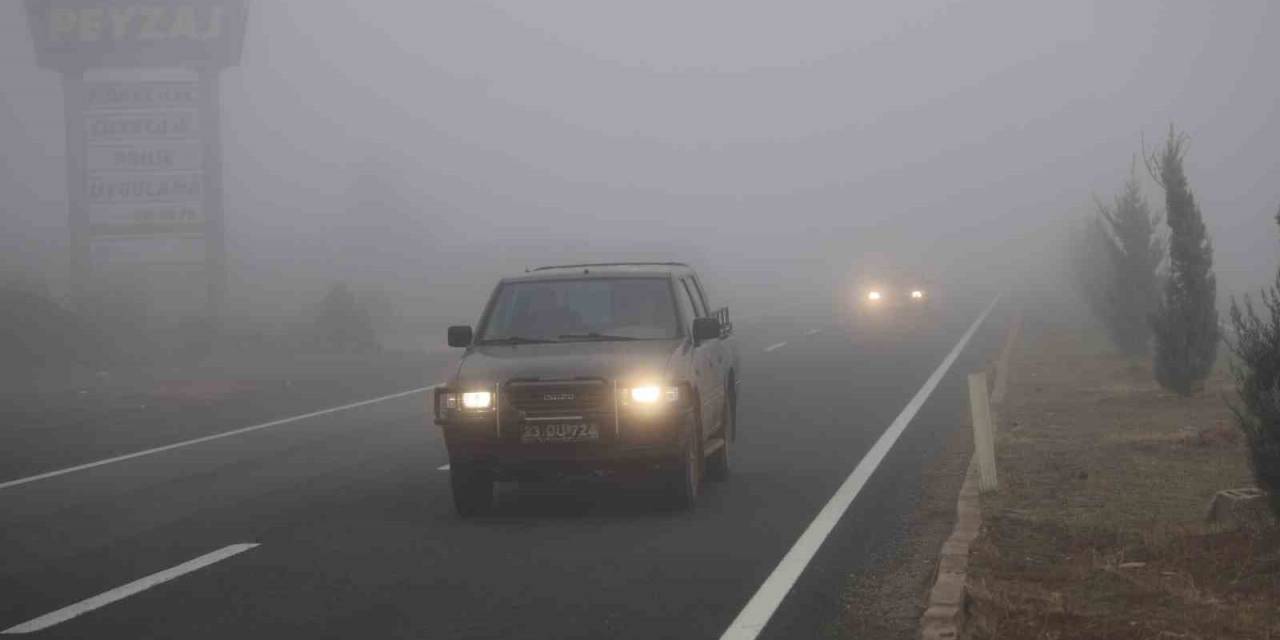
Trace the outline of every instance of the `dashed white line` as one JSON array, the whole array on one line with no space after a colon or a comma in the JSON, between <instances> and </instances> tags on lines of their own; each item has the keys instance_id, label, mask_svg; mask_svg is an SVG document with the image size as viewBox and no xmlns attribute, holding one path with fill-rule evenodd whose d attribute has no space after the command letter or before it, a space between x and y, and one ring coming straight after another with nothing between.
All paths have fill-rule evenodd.
<instances>
[{"instance_id":1,"label":"dashed white line","mask_svg":"<svg viewBox=\"0 0 1280 640\"><path fill-rule=\"evenodd\" d=\"M437 468L438 471L449 471L450 469L450 464L445 464Z\"/></svg>"},{"instance_id":2,"label":"dashed white line","mask_svg":"<svg viewBox=\"0 0 1280 640\"><path fill-rule=\"evenodd\" d=\"M58 624L174 579L183 575L231 557L258 546L258 543L242 543L231 545L129 583L4 630L2 634L23 634L38 631Z\"/></svg>"},{"instance_id":3,"label":"dashed white line","mask_svg":"<svg viewBox=\"0 0 1280 640\"><path fill-rule=\"evenodd\" d=\"M763 352L771 352L784 346L788 343L784 341L770 346L765 348Z\"/></svg>"},{"instance_id":4,"label":"dashed white line","mask_svg":"<svg viewBox=\"0 0 1280 640\"><path fill-rule=\"evenodd\" d=\"M902 411L874 444L802 534L723 634L720 640L753 640L758 636L825 540L923 404L929 397L978 328L994 307L1000 296L996 296L970 327Z\"/></svg>"},{"instance_id":5,"label":"dashed white line","mask_svg":"<svg viewBox=\"0 0 1280 640\"><path fill-rule=\"evenodd\" d=\"M820 332L820 329L815 329L810 330L806 332L805 336L811 336L816 334Z\"/></svg>"},{"instance_id":6,"label":"dashed white line","mask_svg":"<svg viewBox=\"0 0 1280 640\"><path fill-rule=\"evenodd\" d=\"M310 418L356 408L429 390L437 385L432 385L391 394L371 399L348 404L241 428L122 455L62 469L0 483L0 490L62 475L188 446L294 422Z\"/></svg>"}]
</instances>

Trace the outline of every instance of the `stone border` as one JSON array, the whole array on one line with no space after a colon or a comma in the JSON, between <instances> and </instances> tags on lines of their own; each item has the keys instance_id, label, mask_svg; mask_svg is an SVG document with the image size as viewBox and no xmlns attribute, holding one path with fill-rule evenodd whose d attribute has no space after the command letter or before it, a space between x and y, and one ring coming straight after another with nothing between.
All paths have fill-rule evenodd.
<instances>
[{"instance_id":1,"label":"stone border","mask_svg":"<svg viewBox=\"0 0 1280 640\"><path fill-rule=\"evenodd\" d=\"M958 497L956 524L950 536L942 546L934 585L929 593L926 610L920 621L920 639L925 640L954 640L960 638L966 622L967 595L966 590L967 569L970 547L979 535L982 524L976 452L971 457ZM1022 313L1019 309L997 360L992 404L1002 404L1006 393L1010 354L1022 328ZM992 423L998 426L993 407Z\"/></svg>"},{"instance_id":2,"label":"stone border","mask_svg":"<svg viewBox=\"0 0 1280 640\"><path fill-rule=\"evenodd\" d=\"M920 637L924 640L953 640L959 637L965 621L966 573L970 547L979 534L981 523L976 457L971 458L957 501L957 521L952 533L942 546L936 580L928 598L928 607L921 620L921 630Z\"/></svg>"}]
</instances>

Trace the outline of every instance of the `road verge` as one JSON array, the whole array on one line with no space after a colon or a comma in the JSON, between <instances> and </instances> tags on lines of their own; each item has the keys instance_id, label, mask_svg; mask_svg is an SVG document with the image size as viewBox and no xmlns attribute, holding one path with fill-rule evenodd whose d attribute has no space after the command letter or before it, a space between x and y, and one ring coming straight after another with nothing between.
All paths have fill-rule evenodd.
<instances>
[{"instance_id":1,"label":"road verge","mask_svg":"<svg viewBox=\"0 0 1280 640\"><path fill-rule=\"evenodd\" d=\"M981 496L982 527L967 559L963 638L1263 638L1280 636L1280 533L1276 529L1230 530L1205 522L1206 506L1219 490L1252 484L1242 443L1226 401L1234 390L1224 365L1211 374L1204 392L1189 398L1174 397L1154 384L1148 360L1127 358L1113 351L1102 332L1085 321L1029 312L1020 345L1012 358L1008 394L1000 413L995 440L1001 490Z\"/></svg>"}]
</instances>

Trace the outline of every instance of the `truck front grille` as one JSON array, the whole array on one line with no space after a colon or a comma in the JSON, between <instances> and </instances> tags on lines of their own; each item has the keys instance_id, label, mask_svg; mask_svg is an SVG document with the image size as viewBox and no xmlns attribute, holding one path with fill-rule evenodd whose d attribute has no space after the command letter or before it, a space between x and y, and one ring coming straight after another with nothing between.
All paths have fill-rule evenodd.
<instances>
[{"instance_id":1,"label":"truck front grille","mask_svg":"<svg viewBox=\"0 0 1280 640\"><path fill-rule=\"evenodd\" d=\"M512 382L507 384L504 395L510 407L528 417L613 413L613 387L605 380L589 380Z\"/></svg>"}]
</instances>

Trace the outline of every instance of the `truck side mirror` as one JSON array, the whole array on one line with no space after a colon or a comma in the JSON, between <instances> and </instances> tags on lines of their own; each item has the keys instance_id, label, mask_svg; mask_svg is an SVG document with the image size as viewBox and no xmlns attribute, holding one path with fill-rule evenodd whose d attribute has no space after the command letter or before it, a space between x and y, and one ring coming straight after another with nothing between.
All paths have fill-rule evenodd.
<instances>
[{"instance_id":1,"label":"truck side mirror","mask_svg":"<svg viewBox=\"0 0 1280 640\"><path fill-rule=\"evenodd\" d=\"M468 325L457 325L448 327L448 345L451 347L467 347L471 345L473 341L473 335L472 328Z\"/></svg>"},{"instance_id":2,"label":"truck side mirror","mask_svg":"<svg viewBox=\"0 0 1280 640\"><path fill-rule=\"evenodd\" d=\"M720 338L721 334L721 323L716 317L702 317L694 319L692 328L693 338L695 342L701 342L707 340Z\"/></svg>"}]
</instances>

